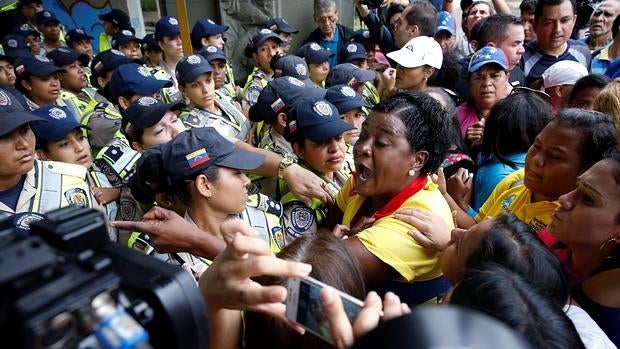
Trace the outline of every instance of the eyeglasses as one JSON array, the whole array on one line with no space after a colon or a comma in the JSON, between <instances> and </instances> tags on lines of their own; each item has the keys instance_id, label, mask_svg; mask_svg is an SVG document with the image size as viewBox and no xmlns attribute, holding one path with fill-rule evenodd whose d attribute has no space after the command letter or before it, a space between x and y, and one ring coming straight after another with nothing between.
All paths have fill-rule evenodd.
<instances>
[{"instance_id":1,"label":"eyeglasses","mask_svg":"<svg viewBox=\"0 0 620 349\"><path fill-rule=\"evenodd\" d=\"M539 96L541 98L546 101L550 101L551 99L550 95L549 95L543 91L534 89L527 87L514 87L511 92L510 94L531 94Z\"/></svg>"},{"instance_id":2,"label":"eyeglasses","mask_svg":"<svg viewBox=\"0 0 620 349\"><path fill-rule=\"evenodd\" d=\"M320 23L333 23L337 21L338 17L334 15L331 15L329 16L315 17L315 20Z\"/></svg>"}]
</instances>

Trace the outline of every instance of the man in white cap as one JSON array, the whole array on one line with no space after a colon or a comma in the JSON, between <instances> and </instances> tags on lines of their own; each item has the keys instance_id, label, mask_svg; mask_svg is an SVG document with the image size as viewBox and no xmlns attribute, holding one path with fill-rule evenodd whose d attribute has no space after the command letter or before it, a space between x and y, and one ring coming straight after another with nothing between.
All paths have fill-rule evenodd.
<instances>
[{"instance_id":1,"label":"man in white cap","mask_svg":"<svg viewBox=\"0 0 620 349\"><path fill-rule=\"evenodd\" d=\"M560 61L547 68L542 74L543 84L545 91L550 97L550 102L554 112L557 112L567 105L569 96L576 81L584 76L588 75L587 69L580 63L568 60Z\"/></svg>"}]
</instances>

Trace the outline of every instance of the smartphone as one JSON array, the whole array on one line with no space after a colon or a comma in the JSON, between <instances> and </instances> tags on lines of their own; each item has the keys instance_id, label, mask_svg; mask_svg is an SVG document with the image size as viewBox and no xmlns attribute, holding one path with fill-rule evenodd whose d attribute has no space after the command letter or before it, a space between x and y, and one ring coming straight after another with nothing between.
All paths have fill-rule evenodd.
<instances>
[{"instance_id":1,"label":"smartphone","mask_svg":"<svg viewBox=\"0 0 620 349\"><path fill-rule=\"evenodd\" d=\"M320 292L322 288L327 287L327 285L311 277L304 278L292 278L288 280L287 285L286 316L291 321L300 325L309 331L330 343L333 344L328 320L323 309L320 297ZM342 301L344 309L351 324L353 322L363 306L362 301L340 291L336 290Z\"/></svg>"}]
</instances>

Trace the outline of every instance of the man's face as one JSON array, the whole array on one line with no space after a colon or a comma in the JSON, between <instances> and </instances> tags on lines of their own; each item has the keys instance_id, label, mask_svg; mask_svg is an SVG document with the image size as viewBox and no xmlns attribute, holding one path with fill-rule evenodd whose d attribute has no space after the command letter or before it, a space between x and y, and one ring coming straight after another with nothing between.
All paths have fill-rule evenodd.
<instances>
[{"instance_id":1,"label":"man's face","mask_svg":"<svg viewBox=\"0 0 620 349\"><path fill-rule=\"evenodd\" d=\"M508 60L509 64L509 69L512 70L519 63L524 52L524 46L523 48L524 38L524 28L522 25L518 25L510 24L506 30L507 35L506 39L499 43L498 42L498 47L504 52Z\"/></svg>"},{"instance_id":2,"label":"man's face","mask_svg":"<svg viewBox=\"0 0 620 349\"><path fill-rule=\"evenodd\" d=\"M43 7L42 3L30 3L22 8L21 12L30 22L34 22L36 18L36 14L41 11L43 11Z\"/></svg>"},{"instance_id":3,"label":"man's face","mask_svg":"<svg viewBox=\"0 0 620 349\"><path fill-rule=\"evenodd\" d=\"M330 37L334 34L338 20L338 12L335 7L326 11L322 12L318 12L314 14L314 20L317 25L322 33L326 37Z\"/></svg>"},{"instance_id":4,"label":"man's face","mask_svg":"<svg viewBox=\"0 0 620 349\"><path fill-rule=\"evenodd\" d=\"M537 39L536 34L534 30L534 19L535 17L534 12L524 11L525 12L521 12L521 19L523 23L524 27L525 35L525 42L535 41Z\"/></svg>"},{"instance_id":5,"label":"man's face","mask_svg":"<svg viewBox=\"0 0 620 349\"><path fill-rule=\"evenodd\" d=\"M399 48L403 47L407 42L416 36L413 34L411 26L407 23L406 18L409 13L413 10L413 6L409 4L399 16L397 15L393 16L392 21L393 19L392 29L396 46Z\"/></svg>"},{"instance_id":6,"label":"man's face","mask_svg":"<svg viewBox=\"0 0 620 349\"><path fill-rule=\"evenodd\" d=\"M612 39L611 28L614 20L620 11L620 2L616 0L605 0L599 5L593 13L590 20L590 34L593 38L602 37L607 37L608 39Z\"/></svg>"},{"instance_id":7,"label":"man's face","mask_svg":"<svg viewBox=\"0 0 620 349\"><path fill-rule=\"evenodd\" d=\"M456 36L451 34L451 33L446 30L441 30L434 36L435 40L439 43L441 47L443 52L447 52L451 51L454 45L456 38Z\"/></svg>"},{"instance_id":8,"label":"man's face","mask_svg":"<svg viewBox=\"0 0 620 349\"><path fill-rule=\"evenodd\" d=\"M544 52L549 51L555 53L563 47L569 39L575 23L576 18L572 4L569 0L566 0L559 5L547 6L543 7L542 15L540 19L536 19L535 24L535 31L537 36L539 48Z\"/></svg>"}]
</instances>

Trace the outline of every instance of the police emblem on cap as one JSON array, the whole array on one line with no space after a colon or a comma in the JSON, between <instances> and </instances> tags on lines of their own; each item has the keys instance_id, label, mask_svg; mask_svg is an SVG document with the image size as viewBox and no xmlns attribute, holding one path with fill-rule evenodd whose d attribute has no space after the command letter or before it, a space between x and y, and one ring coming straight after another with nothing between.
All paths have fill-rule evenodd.
<instances>
[{"instance_id":1,"label":"police emblem on cap","mask_svg":"<svg viewBox=\"0 0 620 349\"><path fill-rule=\"evenodd\" d=\"M7 94L3 91L0 91L0 106L5 106L12 105L11 101Z\"/></svg>"},{"instance_id":2,"label":"police emblem on cap","mask_svg":"<svg viewBox=\"0 0 620 349\"><path fill-rule=\"evenodd\" d=\"M131 36L134 34L129 30L122 30L121 33L126 36Z\"/></svg>"},{"instance_id":3,"label":"police emblem on cap","mask_svg":"<svg viewBox=\"0 0 620 349\"><path fill-rule=\"evenodd\" d=\"M342 88L341 86L340 92L344 95L348 97L354 97L356 96L355 92L351 87L347 86L343 86Z\"/></svg>"},{"instance_id":4,"label":"police emblem on cap","mask_svg":"<svg viewBox=\"0 0 620 349\"><path fill-rule=\"evenodd\" d=\"M17 40L13 39L11 39L7 41L7 45L12 48L16 48L18 45Z\"/></svg>"},{"instance_id":5,"label":"police emblem on cap","mask_svg":"<svg viewBox=\"0 0 620 349\"><path fill-rule=\"evenodd\" d=\"M30 28L29 24L25 23L27 24L24 24L20 26L20 30L23 31L30 30Z\"/></svg>"},{"instance_id":6,"label":"police emblem on cap","mask_svg":"<svg viewBox=\"0 0 620 349\"><path fill-rule=\"evenodd\" d=\"M304 67L304 65L300 63L295 65L295 71L300 75L307 75L307 70L305 65Z\"/></svg>"},{"instance_id":7,"label":"police emblem on cap","mask_svg":"<svg viewBox=\"0 0 620 349\"><path fill-rule=\"evenodd\" d=\"M58 108L54 108L56 107L49 109L49 116L57 120L64 119L68 116L66 114L62 109Z\"/></svg>"},{"instance_id":8,"label":"police emblem on cap","mask_svg":"<svg viewBox=\"0 0 620 349\"><path fill-rule=\"evenodd\" d=\"M370 32L367 30L366 30L362 32L362 36L367 39L370 38Z\"/></svg>"},{"instance_id":9,"label":"police emblem on cap","mask_svg":"<svg viewBox=\"0 0 620 349\"><path fill-rule=\"evenodd\" d=\"M80 34L85 34L84 29L83 31L80 27L80 29L76 29L75 31Z\"/></svg>"},{"instance_id":10,"label":"police emblem on cap","mask_svg":"<svg viewBox=\"0 0 620 349\"><path fill-rule=\"evenodd\" d=\"M65 192L64 195L69 204L75 205L79 207L87 207L89 206L88 202L88 198L87 194L85 190L80 188L74 188Z\"/></svg>"},{"instance_id":11,"label":"police emblem on cap","mask_svg":"<svg viewBox=\"0 0 620 349\"><path fill-rule=\"evenodd\" d=\"M61 47L56 50L59 50L61 52L65 53L69 53L72 52L68 49L64 47Z\"/></svg>"},{"instance_id":12,"label":"police emblem on cap","mask_svg":"<svg viewBox=\"0 0 620 349\"><path fill-rule=\"evenodd\" d=\"M325 102L323 101L319 101L314 104L313 108L314 112L322 116L330 116L331 114L331 109L329 105Z\"/></svg>"},{"instance_id":13,"label":"police emblem on cap","mask_svg":"<svg viewBox=\"0 0 620 349\"><path fill-rule=\"evenodd\" d=\"M209 19L206 21L211 24L215 24L215 22L213 20Z\"/></svg>"},{"instance_id":14,"label":"police emblem on cap","mask_svg":"<svg viewBox=\"0 0 620 349\"><path fill-rule=\"evenodd\" d=\"M267 35L265 34L270 34L273 32L270 29L264 28L265 29L261 29L259 33L262 34Z\"/></svg>"},{"instance_id":15,"label":"police emblem on cap","mask_svg":"<svg viewBox=\"0 0 620 349\"><path fill-rule=\"evenodd\" d=\"M169 18L168 22L172 25L176 25L174 26L178 25L178 20L176 18L172 17L170 18Z\"/></svg>"},{"instance_id":16,"label":"police emblem on cap","mask_svg":"<svg viewBox=\"0 0 620 349\"><path fill-rule=\"evenodd\" d=\"M200 56L196 55L191 55L187 57L186 61L190 64L194 65L195 64L199 64L201 61Z\"/></svg>"},{"instance_id":17,"label":"police emblem on cap","mask_svg":"<svg viewBox=\"0 0 620 349\"><path fill-rule=\"evenodd\" d=\"M51 13L47 11L44 11L43 16L48 18L51 17Z\"/></svg>"},{"instance_id":18,"label":"police emblem on cap","mask_svg":"<svg viewBox=\"0 0 620 349\"><path fill-rule=\"evenodd\" d=\"M157 99L156 99L152 97L142 97L138 100L138 104L142 106L149 106L157 103Z\"/></svg>"},{"instance_id":19,"label":"police emblem on cap","mask_svg":"<svg viewBox=\"0 0 620 349\"><path fill-rule=\"evenodd\" d=\"M139 74L145 77L150 77L151 75L146 69L145 67L141 66L137 69L137 70Z\"/></svg>"},{"instance_id":20,"label":"police emblem on cap","mask_svg":"<svg viewBox=\"0 0 620 349\"><path fill-rule=\"evenodd\" d=\"M120 51L115 49L111 49L110 52L116 55L120 56L124 56L124 54Z\"/></svg>"},{"instance_id":21,"label":"police emblem on cap","mask_svg":"<svg viewBox=\"0 0 620 349\"><path fill-rule=\"evenodd\" d=\"M321 50L321 46L319 44L315 43L311 43L310 45L310 49L314 50L312 51L317 51Z\"/></svg>"},{"instance_id":22,"label":"police emblem on cap","mask_svg":"<svg viewBox=\"0 0 620 349\"><path fill-rule=\"evenodd\" d=\"M277 29L277 25L275 23L273 26L272 24L269 28L270 30L275 31Z\"/></svg>"},{"instance_id":23,"label":"police emblem on cap","mask_svg":"<svg viewBox=\"0 0 620 349\"><path fill-rule=\"evenodd\" d=\"M207 52L212 53L216 53L217 51L217 47L213 46L208 46L206 50Z\"/></svg>"},{"instance_id":24,"label":"police emblem on cap","mask_svg":"<svg viewBox=\"0 0 620 349\"><path fill-rule=\"evenodd\" d=\"M287 77L287 81L293 85L300 87L304 86L304 83L298 79L293 77L289 77L291 76Z\"/></svg>"},{"instance_id":25,"label":"police emblem on cap","mask_svg":"<svg viewBox=\"0 0 620 349\"><path fill-rule=\"evenodd\" d=\"M36 55L34 55L34 58L42 62L44 62L49 63L50 61L47 57Z\"/></svg>"},{"instance_id":26,"label":"police emblem on cap","mask_svg":"<svg viewBox=\"0 0 620 349\"><path fill-rule=\"evenodd\" d=\"M346 49L349 53L353 53L357 52L357 46L355 44L351 43L352 44L347 45Z\"/></svg>"}]
</instances>

